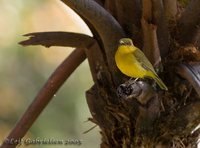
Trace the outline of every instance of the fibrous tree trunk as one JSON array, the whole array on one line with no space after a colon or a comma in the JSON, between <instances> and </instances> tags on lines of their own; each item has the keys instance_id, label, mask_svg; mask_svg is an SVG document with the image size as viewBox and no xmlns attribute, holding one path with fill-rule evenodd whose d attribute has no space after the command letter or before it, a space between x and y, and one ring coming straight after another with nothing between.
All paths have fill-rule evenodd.
<instances>
[{"instance_id":1,"label":"fibrous tree trunk","mask_svg":"<svg viewBox=\"0 0 200 148\"><path fill-rule=\"evenodd\" d=\"M99 126L101 130L102 140L101 147L197 147L197 142L199 135L199 130L192 132L200 122L199 78L198 66L199 56L199 27L200 19L199 15L200 1L196 0L191 0L186 7L175 0L101 0L97 1L89 0L61 0L78 13L86 22L93 32L94 36L100 46L93 49L96 50L86 50L86 54L89 62L94 82L92 88L86 92L87 101L93 118L91 120ZM119 85L127 89L124 82L128 80L127 76L122 75L116 67L114 60L114 54L117 48L117 41L124 36L132 38L134 43L137 47L141 48L148 58L159 72L161 77L169 87L169 91L165 92L156 89L152 89L150 82L139 81L132 87L132 91L124 97L118 97Z\"/></svg>"}]
</instances>

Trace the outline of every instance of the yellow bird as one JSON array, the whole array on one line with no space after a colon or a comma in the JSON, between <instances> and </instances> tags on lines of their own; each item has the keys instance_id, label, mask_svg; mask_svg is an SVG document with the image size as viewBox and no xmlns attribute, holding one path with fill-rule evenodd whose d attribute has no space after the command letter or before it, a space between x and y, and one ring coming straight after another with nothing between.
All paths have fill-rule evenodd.
<instances>
[{"instance_id":1,"label":"yellow bird","mask_svg":"<svg viewBox=\"0 0 200 148\"><path fill-rule=\"evenodd\" d=\"M121 40L120 38L118 50L116 51L115 58L116 64L122 73L130 77L136 78L140 78L149 77L153 79L154 79L161 89L166 90L168 90L167 86L164 83L158 76L155 71L152 65L144 54L141 50L134 46L132 40L128 38L122 38Z\"/></svg>"}]
</instances>

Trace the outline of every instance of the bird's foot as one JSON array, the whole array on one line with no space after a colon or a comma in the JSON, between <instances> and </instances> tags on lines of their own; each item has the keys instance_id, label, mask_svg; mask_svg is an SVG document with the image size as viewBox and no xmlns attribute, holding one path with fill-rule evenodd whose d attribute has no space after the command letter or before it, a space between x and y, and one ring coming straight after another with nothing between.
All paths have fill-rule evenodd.
<instances>
[{"instance_id":1,"label":"bird's foot","mask_svg":"<svg viewBox=\"0 0 200 148\"><path fill-rule=\"evenodd\" d=\"M134 80L134 78L130 78L128 81L128 85L129 83L130 85L136 83L139 78L135 78Z\"/></svg>"}]
</instances>

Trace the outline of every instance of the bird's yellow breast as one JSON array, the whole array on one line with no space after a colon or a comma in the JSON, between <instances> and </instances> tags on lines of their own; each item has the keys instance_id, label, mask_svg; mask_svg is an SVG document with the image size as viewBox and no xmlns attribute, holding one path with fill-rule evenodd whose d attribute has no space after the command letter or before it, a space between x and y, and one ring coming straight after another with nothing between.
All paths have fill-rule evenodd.
<instances>
[{"instance_id":1,"label":"bird's yellow breast","mask_svg":"<svg viewBox=\"0 0 200 148\"><path fill-rule=\"evenodd\" d=\"M122 73L130 77L139 78L143 78L147 72L141 65L137 60L134 55L134 50L132 49L127 49L131 47L123 46L119 46L119 47L115 55L115 59L117 67L119 68Z\"/></svg>"}]
</instances>

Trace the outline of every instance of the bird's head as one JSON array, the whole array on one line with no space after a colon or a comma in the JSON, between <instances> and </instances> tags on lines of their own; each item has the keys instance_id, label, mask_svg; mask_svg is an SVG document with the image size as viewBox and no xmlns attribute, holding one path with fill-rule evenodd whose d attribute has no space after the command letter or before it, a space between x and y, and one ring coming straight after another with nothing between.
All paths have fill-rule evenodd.
<instances>
[{"instance_id":1,"label":"bird's head","mask_svg":"<svg viewBox=\"0 0 200 148\"><path fill-rule=\"evenodd\" d=\"M133 44L132 40L129 38L123 38L119 40L119 50L123 53L129 53L134 52L136 48L135 47Z\"/></svg>"},{"instance_id":2,"label":"bird's head","mask_svg":"<svg viewBox=\"0 0 200 148\"><path fill-rule=\"evenodd\" d=\"M133 44L132 39L128 38L123 38L119 40L119 44L122 45L129 46L133 46Z\"/></svg>"},{"instance_id":3,"label":"bird's head","mask_svg":"<svg viewBox=\"0 0 200 148\"><path fill-rule=\"evenodd\" d=\"M136 49L136 48L133 44L132 40L129 38L123 38L119 40L119 44L118 51L123 54L131 53L135 51Z\"/></svg>"}]
</instances>

